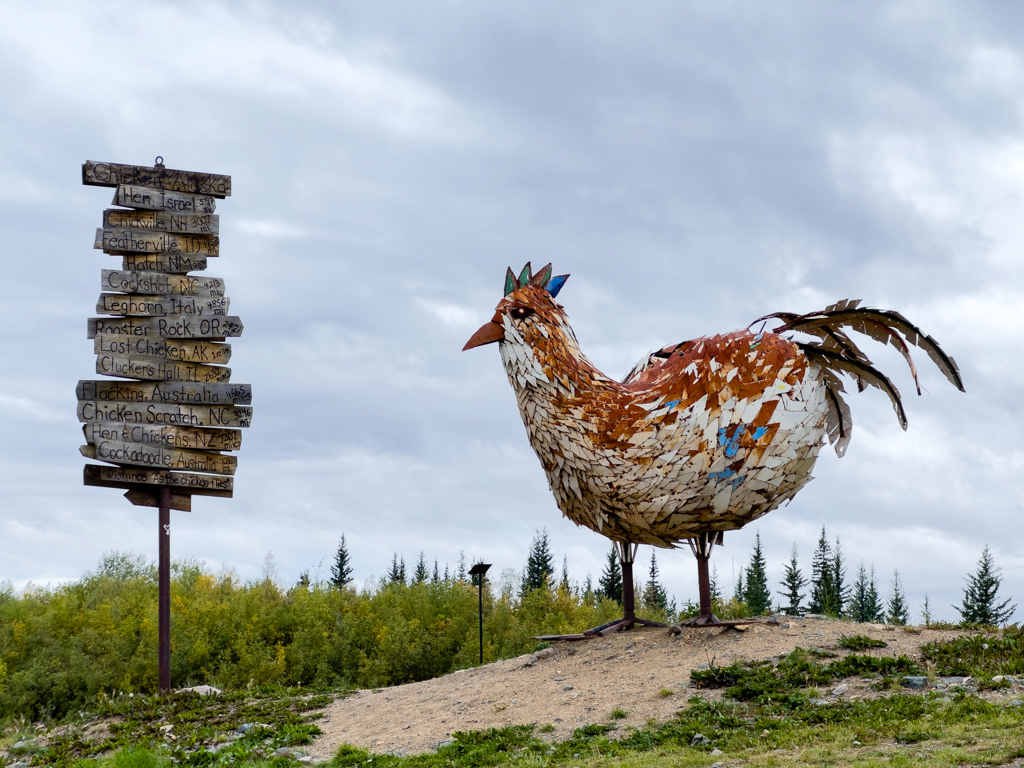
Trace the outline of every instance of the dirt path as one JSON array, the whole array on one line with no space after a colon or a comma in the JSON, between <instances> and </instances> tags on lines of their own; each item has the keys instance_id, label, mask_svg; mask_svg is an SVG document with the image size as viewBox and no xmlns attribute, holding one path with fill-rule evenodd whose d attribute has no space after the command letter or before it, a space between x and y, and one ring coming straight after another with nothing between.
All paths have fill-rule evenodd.
<instances>
[{"instance_id":1,"label":"dirt path","mask_svg":"<svg viewBox=\"0 0 1024 768\"><path fill-rule=\"evenodd\" d=\"M885 641L889 647L876 650L874 655L919 657L920 644L955 637L965 632L924 630L914 633L886 625L848 623L807 618L777 625L752 624L748 630L692 630L673 640L665 629L641 628L594 640L558 643L533 657L529 655L457 672L432 680L373 691L362 690L329 706L318 726L324 731L309 751L318 760L328 760L343 742L379 753L413 754L434 750L455 732L521 724L554 724L550 739L566 739L575 728L594 723L606 723L615 708L629 712L627 717L617 721L620 728L642 727L648 719L667 720L696 692L688 687L690 670L712 663L725 666L739 660L765 660L792 652L797 646L847 653L835 645L842 635L862 634ZM873 694L863 683L851 680L842 695L854 698Z\"/></svg>"}]
</instances>

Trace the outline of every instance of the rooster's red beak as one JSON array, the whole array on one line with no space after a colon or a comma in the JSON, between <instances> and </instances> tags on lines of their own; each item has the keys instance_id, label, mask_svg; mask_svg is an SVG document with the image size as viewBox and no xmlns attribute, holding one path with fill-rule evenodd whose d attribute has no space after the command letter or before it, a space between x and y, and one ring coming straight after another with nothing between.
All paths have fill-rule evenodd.
<instances>
[{"instance_id":1,"label":"rooster's red beak","mask_svg":"<svg viewBox=\"0 0 1024 768\"><path fill-rule=\"evenodd\" d=\"M504 340L504 329L501 323L500 314L496 312L491 321L485 324L473 334L464 347L463 351L476 347Z\"/></svg>"}]
</instances>

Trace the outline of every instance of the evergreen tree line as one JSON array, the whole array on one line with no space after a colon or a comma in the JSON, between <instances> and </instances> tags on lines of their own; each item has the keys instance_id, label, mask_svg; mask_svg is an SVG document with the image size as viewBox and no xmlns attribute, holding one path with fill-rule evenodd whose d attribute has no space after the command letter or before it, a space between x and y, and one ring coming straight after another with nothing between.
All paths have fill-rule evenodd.
<instances>
[{"instance_id":1,"label":"evergreen tree line","mask_svg":"<svg viewBox=\"0 0 1024 768\"><path fill-rule=\"evenodd\" d=\"M562 590L591 604L603 598L622 603L622 571L614 545L609 550L603 571L595 588L590 573L581 585L570 578L567 557L563 557L560 574L556 577L554 554L551 549L547 528L537 532L532 540L518 590L520 598L538 589ZM407 585L428 583L435 584L467 581L468 570L465 556L462 551L456 568L452 571L446 562L442 571L436 558L431 571L424 552L420 552L413 573L408 573L404 556L395 552L384 578L387 583ZM677 614L674 598L670 598L661 581L655 553L652 551L646 582L636 580L637 600L641 608L672 618ZM342 534L331 569L330 583L339 589L351 584L353 570L345 536ZM309 586L309 572L303 572L298 585ZM470 581L477 586L475 577Z\"/></svg>"},{"instance_id":2,"label":"evergreen tree line","mask_svg":"<svg viewBox=\"0 0 1024 768\"><path fill-rule=\"evenodd\" d=\"M859 622L883 622L902 626L910 621L910 611L898 569L894 571L884 600L880 591L873 564L867 568L861 561L852 584L847 580L848 569L839 538L830 543L824 525L811 562L810 579L806 578L798 563L798 550L794 544L774 601L767 575L767 565L758 531L748 565L740 569L730 604L737 615L761 615L775 610L791 615L814 614L846 618ZM556 581L554 556L546 528L537 532L531 543L519 588L520 598L538 589L564 590L589 603L602 598L622 603L622 570L614 545L610 548L596 587L589 573L581 586L570 579L567 558L563 557L561 572ZM963 624L1006 624L1016 609L1011 598L1001 601L997 598L1002 577L986 544L974 575L967 576L962 603L955 607ZM422 551L408 580L404 558L395 553L386 578L389 583L413 584L466 581L466 559L461 552L457 569L451 574L447 562L442 573L436 559L431 573ZM637 605L671 620L679 616L675 601L662 584L655 554L652 550L647 581L636 583ZM352 568L343 533L332 569L332 583L341 588L352 580ZM720 607L724 603L716 568L711 573L712 601ZM926 594L921 616L926 626L932 622L931 607Z\"/></svg>"},{"instance_id":3,"label":"evergreen tree line","mask_svg":"<svg viewBox=\"0 0 1024 768\"><path fill-rule=\"evenodd\" d=\"M853 583L847 582L847 566L838 536L833 547L823 526L812 560L811 575L807 580L799 567L797 547L793 545L790 558L784 568L776 610L791 615L816 614L847 618L859 622L884 622L897 625L906 625L911 617L898 569L894 570L886 601L881 598L873 564L868 569L861 561ZM952 606L959 612L963 624L1001 625L1007 622L1017 608L1010 598L1000 602L997 594L1002 581L989 548L985 545L975 574L966 577L963 600L959 606ZM734 593L734 599L745 602L754 615L763 614L771 609L771 594L766 575L766 566L758 532L749 565L740 571ZM922 611L923 622L927 625L933 620L927 594Z\"/></svg>"}]
</instances>

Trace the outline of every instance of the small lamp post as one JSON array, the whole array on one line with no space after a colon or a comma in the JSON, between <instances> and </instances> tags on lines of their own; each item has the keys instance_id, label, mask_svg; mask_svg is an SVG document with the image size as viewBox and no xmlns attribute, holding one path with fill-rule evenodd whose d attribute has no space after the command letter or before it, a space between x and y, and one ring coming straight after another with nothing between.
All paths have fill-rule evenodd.
<instances>
[{"instance_id":1,"label":"small lamp post","mask_svg":"<svg viewBox=\"0 0 1024 768\"><path fill-rule=\"evenodd\" d=\"M491 564L477 563L469 570L470 576L477 576L479 600L478 603L479 625L480 663L482 666L484 660L483 653L483 629L482 606L482 595L483 577L491 566Z\"/></svg>"}]
</instances>

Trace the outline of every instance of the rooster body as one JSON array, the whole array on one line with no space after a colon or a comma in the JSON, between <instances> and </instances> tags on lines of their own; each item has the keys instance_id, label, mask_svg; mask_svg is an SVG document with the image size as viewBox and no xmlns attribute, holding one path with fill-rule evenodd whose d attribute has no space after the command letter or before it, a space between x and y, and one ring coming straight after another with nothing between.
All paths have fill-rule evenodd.
<instances>
[{"instance_id":1,"label":"rooster body","mask_svg":"<svg viewBox=\"0 0 1024 768\"><path fill-rule=\"evenodd\" d=\"M828 436L841 456L850 437L850 420L837 373L853 375L859 386L874 385L889 393L904 429L906 422L897 391L838 327L844 324L896 345L911 361L903 338L926 349L949 379L962 390L956 363L898 314L858 309L855 302L842 302L817 315L773 315L787 328L822 338L821 344L793 342L776 333L741 331L683 342L646 356L621 382L604 375L582 354L563 307L553 300L567 276L551 278L550 264L534 277L528 264L519 277L508 271L505 296L492 319L467 344L465 349L496 341L531 444L542 465L560 511L572 521L619 542L670 547L704 533L738 529L791 499L809 480L821 446Z\"/></svg>"}]
</instances>

